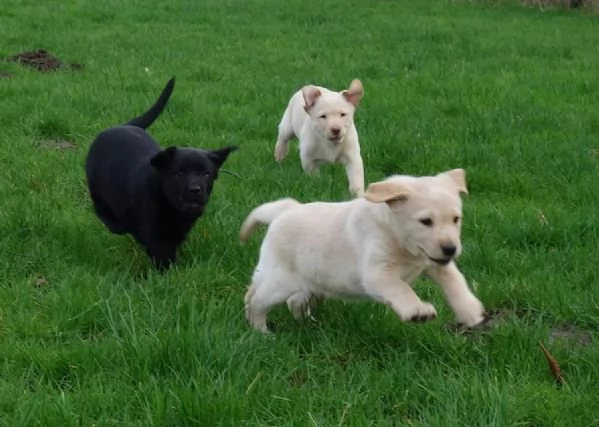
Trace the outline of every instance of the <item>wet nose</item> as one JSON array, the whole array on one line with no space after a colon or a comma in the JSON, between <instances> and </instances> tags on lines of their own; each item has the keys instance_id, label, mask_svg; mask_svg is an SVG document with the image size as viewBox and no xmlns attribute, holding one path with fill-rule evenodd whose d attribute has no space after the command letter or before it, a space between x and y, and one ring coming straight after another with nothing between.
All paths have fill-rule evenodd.
<instances>
[{"instance_id":1,"label":"wet nose","mask_svg":"<svg viewBox=\"0 0 599 427\"><path fill-rule=\"evenodd\" d=\"M188 191L192 194L197 194L201 192L202 188L200 185L192 185L188 187Z\"/></svg>"},{"instance_id":2,"label":"wet nose","mask_svg":"<svg viewBox=\"0 0 599 427\"><path fill-rule=\"evenodd\" d=\"M331 131L334 135L339 135L340 131L340 128L338 127L333 127L332 126Z\"/></svg>"},{"instance_id":3,"label":"wet nose","mask_svg":"<svg viewBox=\"0 0 599 427\"><path fill-rule=\"evenodd\" d=\"M441 245L441 247L442 251L445 256L450 257L454 256L456 252L456 246L452 244L447 244L449 245Z\"/></svg>"}]
</instances>

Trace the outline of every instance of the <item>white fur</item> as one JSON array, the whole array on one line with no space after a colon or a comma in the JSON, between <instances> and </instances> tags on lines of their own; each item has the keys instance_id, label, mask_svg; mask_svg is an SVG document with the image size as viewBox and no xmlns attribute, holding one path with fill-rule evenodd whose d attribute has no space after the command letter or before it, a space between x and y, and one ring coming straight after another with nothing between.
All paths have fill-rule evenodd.
<instances>
[{"instance_id":1,"label":"white fur","mask_svg":"<svg viewBox=\"0 0 599 427\"><path fill-rule=\"evenodd\" d=\"M275 159L279 162L285 158L288 152L288 141L294 137L298 137L301 163L305 172L309 174L317 174L320 163L340 163L345 166L351 192L355 195L362 196L364 189L364 173L357 130L354 124L354 115L355 109L363 95L363 89L360 81L355 79L348 89L338 92L321 87L312 85L306 86L292 96L280 122L277 142L275 148Z\"/></svg>"},{"instance_id":2,"label":"white fur","mask_svg":"<svg viewBox=\"0 0 599 427\"><path fill-rule=\"evenodd\" d=\"M402 320L426 320L436 317L436 310L430 303L420 300L412 288L414 281L422 274L426 274L441 287L459 322L471 327L483 321L484 306L472 293L454 261L461 253L460 235L462 208L460 193L466 192L463 169L456 169L434 176L425 177L395 176L369 186L364 197L341 203L318 202L302 204L292 199L284 199L264 204L253 210L243 223L240 233L241 240L247 240L259 224L270 224L260 250L260 258L252 278L252 282L245 296L246 316L251 325L264 333L268 332L266 321L268 311L274 306L286 301L295 318L307 313L319 298L367 298L389 305ZM455 254L447 255L446 251L455 248Z\"/></svg>"}]
</instances>

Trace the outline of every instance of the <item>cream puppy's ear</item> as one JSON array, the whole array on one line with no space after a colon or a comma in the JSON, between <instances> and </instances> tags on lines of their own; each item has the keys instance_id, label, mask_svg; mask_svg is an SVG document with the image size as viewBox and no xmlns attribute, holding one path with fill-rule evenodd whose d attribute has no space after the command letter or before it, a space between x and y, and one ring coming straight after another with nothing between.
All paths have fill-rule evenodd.
<instances>
[{"instance_id":1,"label":"cream puppy's ear","mask_svg":"<svg viewBox=\"0 0 599 427\"><path fill-rule=\"evenodd\" d=\"M302 87L302 94L305 102L304 109L307 113L311 107L313 107L317 100L321 95L321 91L316 87L312 85Z\"/></svg>"},{"instance_id":2,"label":"cream puppy's ear","mask_svg":"<svg viewBox=\"0 0 599 427\"><path fill-rule=\"evenodd\" d=\"M349 102L355 106L353 107L357 107L360 101L364 94L363 86L359 79L354 79L351 83L348 89L341 92L342 96Z\"/></svg>"},{"instance_id":3,"label":"cream puppy's ear","mask_svg":"<svg viewBox=\"0 0 599 427\"><path fill-rule=\"evenodd\" d=\"M408 199L412 191L404 184L391 181L381 181L369 185L363 197L367 200L374 203L380 203L384 202L388 204L395 201L404 201Z\"/></svg>"},{"instance_id":4,"label":"cream puppy's ear","mask_svg":"<svg viewBox=\"0 0 599 427\"><path fill-rule=\"evenodd\" d=\"M465 169L454 169L442 173L437 175L437 176L447 180L457 187L460 194L468 194L466 183L465 174Z\"/></svg>"}]
</instances>

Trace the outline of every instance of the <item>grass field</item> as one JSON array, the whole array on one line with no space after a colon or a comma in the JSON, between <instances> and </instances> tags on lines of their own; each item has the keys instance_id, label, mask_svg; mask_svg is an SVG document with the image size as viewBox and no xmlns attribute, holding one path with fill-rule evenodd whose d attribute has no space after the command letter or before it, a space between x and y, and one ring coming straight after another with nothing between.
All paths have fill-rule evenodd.
<instances>
[{"instance_id":1,"label":"grass field","mask_svg":"<svg viewBox=\"0 0 599 427\"><path fill-rule=\"evenodd\" d=\"M83 71L42 74L10 62L0 63L0 70L13 76L0 79L0 402L1 426L127 425L154 426L584 426L599 425L599 333L599 275L597 268L599 236L599 20L586 13L443 1L271 0L147 0L60 1L4 0L0 9L0 57L43 47L67 62L85 63ZM238 227L247 213L261 202L289 195L303 201L348 199L346 179L341 167L325 167L317 179L303 175L294 143L289 158L278 166L272 156L278 122L289 96L306 82L342 89L355 77L362 79L366 93L356 115L368 183L393 173L432 174L455 167L466 168L470 193L465 199L462 270L487 308L498 313L495 326L466 335L447 327L453 317L438 288L424 280L416 285L418 294L435 304L440 318L425 324L402 323L387 308L370 303L327 302L316 314L319 323L296 323L283 306L271 312L277 335L271 340L249 330L243 317L243 296L256 261L263 231L243 246L238 243ZM93 215L84 180L83 163L88 145L99 130L128 120L148 108L173 74L178 80L168 108L150 130L160 143L215 148L232 143L242 145L225 166L242 177L220 176L209 207L183 246L177 266L163 276L152 271L145 255L130 238L110 234ZM561 365L567 383L557 388L537 341L543 341ZM56 139L72 143L54 146Z\"/></svg>"}]
</instances>

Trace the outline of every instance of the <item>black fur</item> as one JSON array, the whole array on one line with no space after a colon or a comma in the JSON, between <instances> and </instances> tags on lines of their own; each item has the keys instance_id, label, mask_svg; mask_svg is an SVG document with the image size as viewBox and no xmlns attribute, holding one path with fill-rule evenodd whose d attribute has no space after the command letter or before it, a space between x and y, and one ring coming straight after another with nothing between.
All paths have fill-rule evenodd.
<instances>
[{"instance_id":1,"label":"black fur","mask_svg":"<svg viewBox=\"0 0 599 427\"><path fill-rule=\"evenodd\" d=\"M179 148L172 146L162 150L146 130L164 109L173 91L174 76L167 84L156 103L144 114L122 125L101 132L93 142L89 150L85 167L90 195L98 218L115 234L131 234L143 247L158 269L168 268L176 259L176 251L197 219L201 216L209 200L213 184L220 168L230 153L239 147L231 146L213 151L189 148Z\"/></svg>"}]
</instances>

